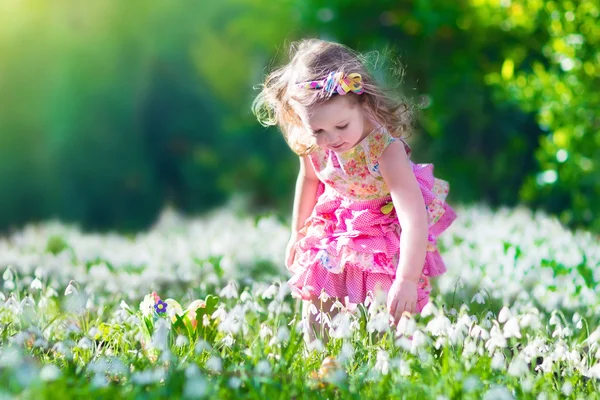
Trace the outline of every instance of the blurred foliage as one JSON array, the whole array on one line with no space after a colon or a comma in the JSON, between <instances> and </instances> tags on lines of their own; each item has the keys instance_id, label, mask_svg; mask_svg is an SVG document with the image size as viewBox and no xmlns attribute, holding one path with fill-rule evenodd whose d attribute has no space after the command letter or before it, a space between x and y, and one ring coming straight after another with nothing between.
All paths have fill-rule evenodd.
<instances>
[{"instance_id":1,"label":"blurred foliage","mask_svg":"<svg viewBox=\"0 0 600 400\"><path fill-rule=\"evenodd\" d=\"M486 201L493 205L524 203L556 212L566 224L600 227L598 165L600 161L597 111L600 101L597 91L600 72L598 6L596 1L565 2L459 0L383 0L369 3L356 0L305 0L271 1L261 0L187 1L184 6L165 0L99 1L33 0L0 2L0 186L0 229L54 216L92 228L132 230L148 226L166 203L194 214L222 203L231 193L246 193L256 208L275 207L288 215L298 162L276 130L259 127L250 111L250 103L270 64L285 61L287 42L310 35L340 41L360 51L381 50L380 58L393 66L396 56L401 77L387 76L388 83L401 89L420 109L417 128L411 140L415 162L435 162L437 176L451 181L451 202Z\"/></svg>"}]
</instances>

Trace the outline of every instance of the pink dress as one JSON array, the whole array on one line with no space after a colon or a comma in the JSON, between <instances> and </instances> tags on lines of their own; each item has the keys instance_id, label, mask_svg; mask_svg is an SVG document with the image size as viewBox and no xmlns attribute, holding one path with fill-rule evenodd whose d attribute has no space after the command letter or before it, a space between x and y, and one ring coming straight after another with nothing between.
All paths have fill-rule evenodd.
<instances>
[{"instance_id":1,"label":"pink dress","mask_svg":"<svg viewBox=\"0 0 600 400\"><path fill-rule=\"evenodd\" d=\"M296 257L289 269L293 275L288 281L295 296L308 300L311 296L318 296L323 289L328 295L354 304L363 302L369 293L374 294L377 286L387 293L394 280L399 262L401 228L387 187L379 171L379 158L387 146L395 140L402 140L409 157L412 151L404 140L395 138L382 129L370 134L352 149L344 153L337 153L319 148L309 156L317 175L321 182L317 195L318 199L314 209L301 231L306 236L295 244ZM417 312L420 312L429 299L431 288L428 277L439 276L447 270L436 245L436 239L456 218L456 213L445 201L449 188L448 182L433 177L433 164L415 164L410 161L423 195L428 213L429 225L428 243L425 262L418 288Z\"/></svg>"}]
</instances>

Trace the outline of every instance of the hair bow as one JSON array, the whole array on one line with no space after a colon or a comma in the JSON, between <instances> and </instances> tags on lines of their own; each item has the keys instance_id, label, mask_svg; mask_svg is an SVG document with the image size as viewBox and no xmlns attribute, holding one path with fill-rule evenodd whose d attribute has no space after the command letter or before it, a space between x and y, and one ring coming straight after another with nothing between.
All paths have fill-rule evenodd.
<instances>
[{"instance_id":1,"label":"hair bow","mask_svg":"<svg viewBox=\"0 0 600 400\"><path fill-rule=\"evenodd\" d=\"M342 72L331 72L327 77L321 80L304 82L297 84L297 88L308 89L321 89L328 97L335 93L343 95L349 92L352 92L356 94L362 94L364 91L361 74L357 73L345 74Z\"/></svg>"}]
</instances>

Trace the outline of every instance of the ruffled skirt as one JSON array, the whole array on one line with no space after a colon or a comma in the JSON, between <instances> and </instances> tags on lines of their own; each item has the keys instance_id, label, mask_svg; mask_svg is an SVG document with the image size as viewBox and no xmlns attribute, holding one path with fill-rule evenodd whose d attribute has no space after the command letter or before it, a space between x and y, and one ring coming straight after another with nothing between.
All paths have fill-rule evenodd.
<instances>
[{"instance_id":1,"label":"ruffled skirt","mask_svg":"<svg viewBox=\"0 0 600 400\"><path fill-rule=\"evenodd\" d=\"M331 297L337 297L353 304L362 303L369 294L374 295L377 287L387 293L395 278L400 255L400 240L402 231L390 196L373 200L357 201L341 196L332 189L320 186L317 203L301 232L305 236L295 244L296 255L294 262L289 268L293 275L288 281L295 296L307 300L319 295L323 290ZM413 164L413 169L423 195L428 214L428 243L422 275L418 287L417 313L428 303L431 289L428 278L440 275L446 271L446 267L437 248L437 238L456 218L456 213L445 201L449 188L448 182L433 177L433 164Z\"/></svg>"}]
</instances>

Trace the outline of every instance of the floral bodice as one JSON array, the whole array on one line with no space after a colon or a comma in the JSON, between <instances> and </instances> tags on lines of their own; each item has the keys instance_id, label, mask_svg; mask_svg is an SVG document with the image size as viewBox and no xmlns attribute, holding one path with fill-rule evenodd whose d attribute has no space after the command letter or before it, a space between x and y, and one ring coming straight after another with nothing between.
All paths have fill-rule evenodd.
<instances>
[{"instance_id":1,"label":"floral bodice","mask_svg":"<svg viewBox=\"0 0 600 400\"><path fill-rule=\"evenodd\" d=\"M310 159L318 177L329 189L333 189L342 196L354 200L372 200L388 196L390 192L379 170L379 158L390 143L396 140L401 140L410 158L411 151L410 146L403 140L393 137L383 129L372 132L353 148L343 153L337 153L331 150L318 149L309 155Z\"/></svg>"}]
</instances>

